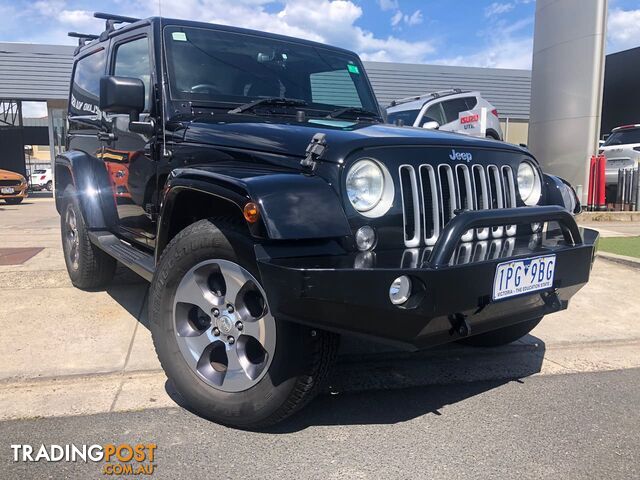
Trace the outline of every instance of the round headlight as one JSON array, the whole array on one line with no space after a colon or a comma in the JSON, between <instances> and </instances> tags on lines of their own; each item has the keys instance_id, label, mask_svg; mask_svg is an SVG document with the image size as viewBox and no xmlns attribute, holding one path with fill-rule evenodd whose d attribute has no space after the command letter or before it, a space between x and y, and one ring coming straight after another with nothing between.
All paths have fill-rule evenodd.
<instances>
[{"instance_id":1,"label":"round headlight","mask_svg":"<svg viewBox=\"0 0 640 480\"><path fill-rule=\"evenodd\" d=\"M524 161L519 165L517 177L518 188L521 199L527 206L537 205L540 199L541 193L541 180L537 170L529 161Z\"/></svg>"},{"instance_id":2,"label":"round headlight","mask_svg":"<svg viewBox=\"0 0 640 480\"><path fill-rule=\"evenodd\" d=\"M371 210L379 204L383 196L385 183L382 169L373 160L360 160L353 165L349 171L346 178L346 189L349 200L355 209L361 212L366 212Z\"/></svg>"}]
</instances>

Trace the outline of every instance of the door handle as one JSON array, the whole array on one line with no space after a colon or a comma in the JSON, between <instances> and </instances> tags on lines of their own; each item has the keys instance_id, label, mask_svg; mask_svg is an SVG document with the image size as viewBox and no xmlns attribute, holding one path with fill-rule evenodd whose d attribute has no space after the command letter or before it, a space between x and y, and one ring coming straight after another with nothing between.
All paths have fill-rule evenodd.
<instances>
[{"instance_id":1,"label":"door handle","mask_svg":"<svg viewBox=\"0 0 640 480\"><path fill-rule=\"evenodd\" d=\"M117 140L117 136L114 133L110 132L104 132L102 131L97 133L97 138L101 141L103 141L108 142Z\"/></svg>"}]
</instances>

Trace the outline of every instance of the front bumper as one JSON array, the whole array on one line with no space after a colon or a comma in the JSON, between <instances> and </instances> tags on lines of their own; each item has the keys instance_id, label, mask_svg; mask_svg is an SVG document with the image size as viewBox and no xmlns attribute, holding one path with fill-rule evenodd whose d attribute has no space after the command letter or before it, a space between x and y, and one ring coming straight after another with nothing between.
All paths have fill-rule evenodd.
<instances>
[{"instance_id":1,"label":"front bumper","mask_svg":"<svg viewBox=\"0 0 640 480\"><path fill-rule=\"evenodd\" d=\"M328 330L357 334L411 348L422 348L461 339L460 321L470 329L469 334L478 334L566 309L570 298L588 281L599 234L589 229L578 229L572 217L559 207L536 207L523 209L465 212L450 222L433 248L312 256L271 257L264 248L258 252L258 264L272 312L276 317ZM492 289L497 264L508 260L548 254L557 255L553 288L498 301L492 301ZM519 223L514 217L515 210L527 224L536 220L560 226L539 234L530 233L490 241L460 242L461 236L470 228ZM402 275L408 275L422 289L403 306L394 306L389 299L389 288L394 279Z\"/></svg>"},{"instance_id":2,"label":"front bumper","mask_svg":"<svg viewBox=\"0 0 640 480\"><path fill-rule=\"evenodd\" d=\"M10 194L8 194L0 193L0 199L11 198L24 198L28 197L28 189L26 186L22 187L23 186L20 186L16 187L11 187L15 189L14 193Z\"/></svg>"}]
</instances>

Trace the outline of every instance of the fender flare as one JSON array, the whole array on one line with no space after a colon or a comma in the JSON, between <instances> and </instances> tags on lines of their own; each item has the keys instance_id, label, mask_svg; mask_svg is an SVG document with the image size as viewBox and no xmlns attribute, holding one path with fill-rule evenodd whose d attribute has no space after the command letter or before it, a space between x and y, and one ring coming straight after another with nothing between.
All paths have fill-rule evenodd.
<instances>
[{"instance_id":1,"label":"fender flare","mask_svg":"<svg viewBox=\"0 0 640 480\"><path fill-rule=\"evenodd\" d=\"M67 185L72 184L75 189L85 224L88 229L107 229L117 224L117 212L112 190L107 171L102 161L82 151L71 150L56 156L54 173L56 184L55 202L59 212L61 207L60 202ZM69 175L65 180L63 175Z\"/></svg>"},{"instance_id":2,"label":"fender flare","mask_svg":"<svg viewBox=\"0 0 640 480\"><path fill-rule=\"evenodd\" d=\"M560 205L574 215L580 213L582 208L581 203L575 191L569 182L560 177L548 174L543 174L546 196L546 205Z\"/></svg>"},{"instance_id":3,"label":"fender flare","mask_svg":"<svg viewBox=\"0 0 640 480\"><path fill-rule=\"evenodd\" d=\"M186 190L197 191L217 197L237 206L241 215L244 207L250 201L258 204L260 212L260 223L250 227L252 235L273 240L296 240L338 238L351 235L352 233L338 195L325 180L317 176L310 176L298 173L276 173L248 177L195 169L174 170L169 177L165 186L158 228L158 241L160 246L165 241L169 230L175 202L182 191Z\"/></svg>"}]
</instances>

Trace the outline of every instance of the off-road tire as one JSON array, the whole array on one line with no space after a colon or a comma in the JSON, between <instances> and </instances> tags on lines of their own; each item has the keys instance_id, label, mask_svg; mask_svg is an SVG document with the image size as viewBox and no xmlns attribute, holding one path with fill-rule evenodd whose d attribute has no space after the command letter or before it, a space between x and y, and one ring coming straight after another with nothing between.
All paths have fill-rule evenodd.
<instances>
[{"instance_id":1,"label":"off-road tire","mask_svg":"<svg viewBox=\"0 0 640 480\"><path fill-rule=\"evenodd\" d=\"M150 327L156 351L162 367L181 398L183 406L202 417L236 428L258 430L274 425L301 409L319 392L336 357L339 337L334 334L275 319L276 343L272 360L264 376L255 384L246 390L237 392L225 392L206 383L189 367L179 348L174 328L173 305L176 291L184 275L197 264L212 259L225 260L236 263L251 273L257 281L261 282L249 233L245 225L227 218L202 220L187 227L174 237L163 253L152 282L149 298Z\"/></svg>"},{"instance_id":2,"label":"off-road tire","mask_svg":"<svg viewBox=\"0 0 640 480\"><path fill-rule=\"evenodd\" d=\"M61 215L61 224L62 242L65 262L69 276L73 285L78 288L88 290L103 288L111 282L116 271L117 261L92 243L89 238L77 197L76 189L72 186L68 186L63 193ZM64 237L68 235L69 227L66 223L66 213L71 208L75 216L78 241L77 267L74 265L70 257L69 246Z\"/></svg>"},{"instance_id":3,"label":"off-road tire","mask_svg":"<svg viewBox=\"0 0 640 480\"><path fill-rule=\"evenodd\" d=\"M496 347L506 345L518 340L526 335L539 324L543 317L519 323L506 327L485 333L473 336L457 341L462 344L478 347Z\"/></svg>"},{"instance_id":4,"label":"off-road tire","mask_svg":"<svg viewBox=\"0 0 640 480\"><path fill-rule=\"evenodd\" d=\"M20 204L23 200L25 198L21 197L17 197L19 198L6 198L4 199L7 204L10 205L16 205Z\"/></svg>"}]
</instances>

